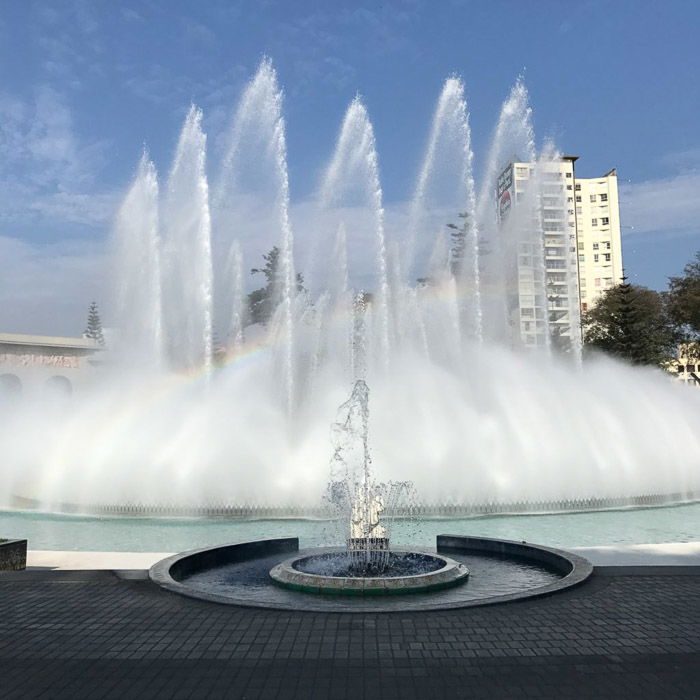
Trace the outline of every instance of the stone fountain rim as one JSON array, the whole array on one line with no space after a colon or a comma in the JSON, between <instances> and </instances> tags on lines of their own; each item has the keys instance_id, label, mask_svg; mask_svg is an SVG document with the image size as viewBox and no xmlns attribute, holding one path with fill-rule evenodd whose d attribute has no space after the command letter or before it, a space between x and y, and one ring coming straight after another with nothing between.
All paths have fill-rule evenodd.
<instances>
[{"instance_id":1,"label":"stone fountain rim","mask_svg":"<svg viewBox=\"0 0 700 700\"><path fill-rule=\"evenodd\" d=\"M395 555L418 554L442 561L444 566L429 572L399 576L374 576L360 577L328 576L303 572L294 567L294 564L314 556L320 557L345 552L341 548L313 554L298 554L275 565L270 571L270 577L279 585L285 588L306 593L337 595L384 595L418 593L438 590L457 585L465 581L469 574L469 569L463 564L441 554L407 550L389 550Z\"/></svg>"},{"instance_id":2,"label":"stone fountain rim","mask_svg":"<svg viewBox=\"0 0 700 700\"><path fill-rule=\"evenodd\" d=\"M333 612L348 613L425 611L457 609L515 602L548 596L584 583L593 573L594 567L589 561L578 555L554 548L523 542L456 535L438 535L437 550L496 554L523 558L555 569L563 577L554 582L523 591L473 600L441 603L433 594L410 596L388 596L372 599L372 607L358 596L346 599L342 596L319 596L299 595L299 601L293 604L286 601L252 601L208 592L186 585L181 579L198 571L276 553L299 552L298 538L292 537L249 541L192 550L165 558L153 565L149 571L151 581L169 591L202 601L244 607L310 612ZM321 603L330 598L334 601L332 610Z\"/></svg>"}]
</instances>

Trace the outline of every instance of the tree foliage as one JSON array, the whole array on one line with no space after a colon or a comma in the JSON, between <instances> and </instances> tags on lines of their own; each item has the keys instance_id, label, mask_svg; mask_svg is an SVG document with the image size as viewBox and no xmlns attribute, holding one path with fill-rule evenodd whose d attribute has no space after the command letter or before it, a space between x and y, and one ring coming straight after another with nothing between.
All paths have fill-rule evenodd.
<instances>
[{"instance_id":1,"label":"tree foliage","mask_svg":"<svg viewBox=\"0 0 700 700\"><path fill-rule=\"evenodd\" d=\"M275 245L269 252L263 255L265 264L262 268L251 268L251 275L262 274L265 280L265 286L248 293L248 303L251 323L267 324L274 312L277 301L276 291L278 287L278 274L280 250ZM296 273L296 292L304 291L302 273Z\"/></svg>"},{"instance_id":2,"label":"tree foliage","mask_svg":"<svg viewBox=\"0 0 700 700\"><path fill-rule=\"evenodd\" d=\"M600 350L638 365L663 365L675 357L678 341L678 335L669 314L667 296L645 287L629 284L624 277L622 283L604 292L593 309L583 314L584 341L586 350Z\"/></svg>"},{"instance_id":3,"label":"tree foliage","mask_svg":"<svg viewBox=\"0 0 700 700\"><path fill-rule=\"evenodd\" d=\"M87 326L83 334L84 337L91 338L101 346L105 345L101 320L96 302L93 301L89 307L88 313Z\"/></svg>"},{"instance_id":4,"label":"tree foliage","mask_svg":"<svg viewBox=\"0 0 700 700\"><path fill-rule=\"evenodd\" d=\"M685 266L682 276L669 278L669 312L673 321L678 327L684 342L696 342L700 340L700 251L698 251L694 259Z\"/></svg>"}]
</instances>

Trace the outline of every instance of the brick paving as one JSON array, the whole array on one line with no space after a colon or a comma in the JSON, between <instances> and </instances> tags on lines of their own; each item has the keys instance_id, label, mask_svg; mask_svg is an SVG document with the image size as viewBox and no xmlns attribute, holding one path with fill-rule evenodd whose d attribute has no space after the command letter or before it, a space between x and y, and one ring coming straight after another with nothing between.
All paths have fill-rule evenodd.
<instances>
[{"instance_id":1,"label":"brick paving","mask_svg":"<svg viewBox=\"0 0 700 700\"><path fill-rule=\"evenodd\" d=\"M700 697L700 569L667 569L639 574L639 570L599 570L585 585L541 599L487 607L445 611L355 614L276 611L219 605L176 596L145 580L125 580L110 572L27 572L0 574L0 698L100 699L163 698L298 698L302 699L393 698L695 698Z\"/></svg>"}]
</instances>

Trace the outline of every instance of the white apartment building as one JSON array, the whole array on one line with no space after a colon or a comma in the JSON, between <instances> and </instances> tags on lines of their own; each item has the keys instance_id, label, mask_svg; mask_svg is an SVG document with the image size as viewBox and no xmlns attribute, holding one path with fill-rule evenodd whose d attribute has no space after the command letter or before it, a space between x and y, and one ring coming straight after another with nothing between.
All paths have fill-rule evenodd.
<instances>
[{"instance_id":1,"label":"white apartment building","mask_svg":"<svg viewBox=\"0 0 700 700\"><path fill-rule=\"evenodd\" d=\"M515 248L505 252L517 261L510 279L506 281L509 321L515 344L530 346L545 345L548 326L552 337L549 342L566 342L579 333L580 312L592 308L601 292L622 281L622 260L617 177L614 169L600 178L577 179L574 165L578 156L564 156L535 164L513 160L501 171L497 186L498 215L502 228L511 227L506 235L515 240ZM516 217L509 216L512 208L528 207Z\"/></svg>"},{"instance_id":2,"label":"white apartment building","mask_svg":"<svg viewBox=\"0 0 700 700\"><path fill-rule=\"evenodd\" d=\"M623 272L621 238L617 177L616 170L613 169L600 178L576 178L575 183L575 202L581 310L591 309L604 291L622 282Z\"/></svg>"}]
</instances>

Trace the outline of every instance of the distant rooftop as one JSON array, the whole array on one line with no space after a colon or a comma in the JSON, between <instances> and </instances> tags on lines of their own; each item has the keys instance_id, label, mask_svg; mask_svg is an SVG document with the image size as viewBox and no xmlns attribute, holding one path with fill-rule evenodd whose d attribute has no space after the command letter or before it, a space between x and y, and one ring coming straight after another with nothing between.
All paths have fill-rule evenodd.
<instances>
[{"instance_id":1,"label":"distant rooftop","mask_svg":"<svg viewBox=\"0 0 700 700\"><path fill-rule=\"evenodd\" d=\"M96 351L103 349L93 339L84 337L73 337L51 336L7 333L0 333L0 345L11 345L34 346L57 348L66 348L92 350Z\"/></svg>"}]
</instances>

